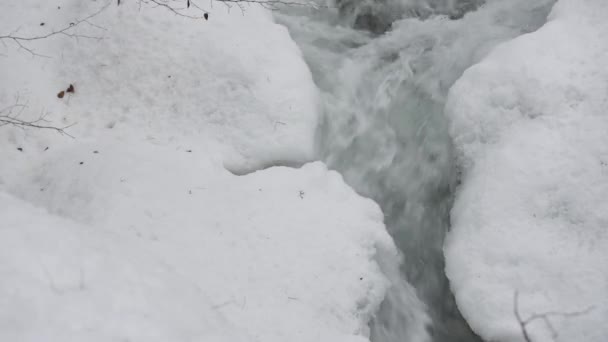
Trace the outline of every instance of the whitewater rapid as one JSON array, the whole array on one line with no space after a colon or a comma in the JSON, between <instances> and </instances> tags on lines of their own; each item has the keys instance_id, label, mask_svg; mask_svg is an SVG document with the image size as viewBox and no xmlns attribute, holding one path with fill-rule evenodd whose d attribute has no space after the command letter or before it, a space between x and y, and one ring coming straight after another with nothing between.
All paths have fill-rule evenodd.
<instances>
[{"instance_id":1,"label":"whitewater rapid","mask_svg":"<svg viewBox=\"0 0 608 342\"><path fill-rule=\"evenodd\" d=\"M320 10L292 8L276 14L278 22L286 26L301 49L321 94L323 115L317 134L317 151L320 159L343 174L347 182L361 194L377 201L383 210L387 227L403 255L404 261L400 274L388 274L393 286L371 326L373 342L474 341L479 340L459 314L444 273L443 241L449 226L449 213L458 179L458 166L454 161L444 106L449 89L468 67L476 63L498 44L536 29L543 24L554 0L531 1L526 0L504 1L404 1L398 2L341 1Z\"/></svg>"}]
</instances>

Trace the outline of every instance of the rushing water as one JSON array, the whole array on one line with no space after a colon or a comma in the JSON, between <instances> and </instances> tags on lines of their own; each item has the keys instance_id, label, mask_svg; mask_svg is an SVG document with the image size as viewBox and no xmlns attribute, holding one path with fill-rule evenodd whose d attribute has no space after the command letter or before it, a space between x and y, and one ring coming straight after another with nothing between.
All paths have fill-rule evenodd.
<instances>
[{"instance_id":1,"label":"rushing water","mask_svg":"<svg viewBox=\"0 0 608 342\"><path fill-rule=\"evenodd\" d=\"M403 254L404 261L400 274L391 276L394 285L371 325L373 342L478 341L458 312L445 275L442 248L444 236L449 227L449 212L457 174L451 151L451 144L443 111L448 90L466 68L480 60L496 44L536 29L544 23L554 0L449 0L341 0L323 9L290 8L277 14L278 21L288 27L292 36L301 48L322 96L324 115L318 131L318 154L330 167L341 172L348 183L360 193L377 201L383 210L387 227Z\"/></svg>"}]
</instances>

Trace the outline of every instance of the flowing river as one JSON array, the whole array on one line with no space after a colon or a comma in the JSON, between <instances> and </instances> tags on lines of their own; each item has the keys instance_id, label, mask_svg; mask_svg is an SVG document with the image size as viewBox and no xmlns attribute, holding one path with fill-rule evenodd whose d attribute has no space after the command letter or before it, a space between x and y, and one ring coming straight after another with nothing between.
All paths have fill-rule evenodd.
<instances>
[{"instance_id":1,"label":"flowing river","mask_svg":"<svg viewBox=\"0 0 608 342\"><path fill-rule=\"evenodd\" d=\"M338 3L324 4L318 9L292 7L276 13L277 21L286 26L302 51L321 94L323 115L318 131L318 155L333 169L338 170L355 190L379 203L385 215L385 224L405 258L400 274L389 275L394 285L371 324L372 342L442 342L479 341L459 313L444 272L443 241L450 224L449 217L453 194L458 181L458 168L453 159L447 119L444 115L445 100L451 86L467 68L481 59L497 44L534 30L544 24L554 0L338 0Z\"/></svg>"}]
</instances>

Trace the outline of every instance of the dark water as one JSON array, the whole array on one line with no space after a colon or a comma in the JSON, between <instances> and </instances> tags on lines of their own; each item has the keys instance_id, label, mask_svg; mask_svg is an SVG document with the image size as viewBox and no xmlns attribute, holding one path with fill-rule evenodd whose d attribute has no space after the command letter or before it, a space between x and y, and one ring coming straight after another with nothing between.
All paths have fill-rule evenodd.
<instances>
[{"instance_id":1,"label":"dark water","mask_svg":"<svg viewBox=\"0 0 608 342\"><path fill-rule=\"evenodd\" d=\"M376 200L385 214L385 224L405 258L399 275L389 275L394 285L372 325L372 341L377 342L440 342L479 341L459 313L444 273L443 240L449 228L449 213L457 180L457 167L453 159L447 121L443 114L445 99L451 86L467 68L478 61L497 44L536 29L545 22L554 0L513 0L509 1L447 0L426 1L422 0L382 1L342 0L323 9L291 8L276 14L277 20L288 27L292 36L301 48L322 96L323 116L318 131L318 151L320 159L343 174L347 182L361 194Z\"/></svg>"}]
</instances>

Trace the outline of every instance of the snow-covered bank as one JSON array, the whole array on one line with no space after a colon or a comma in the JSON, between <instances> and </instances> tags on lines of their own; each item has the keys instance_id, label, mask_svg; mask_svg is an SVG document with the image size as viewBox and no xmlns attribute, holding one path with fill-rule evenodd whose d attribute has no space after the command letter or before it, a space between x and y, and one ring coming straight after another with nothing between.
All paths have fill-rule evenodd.
<instances>
[{"instance_id":1,"label":"snow-covered bank","mask_svg":"<svg viewBox=\"0 0 608 342\"><path fill-rule=\"evenodd\" d=\"M608 3L602 0L560 0L553 9L547 24L536 32L522 36L498 47L479 64L469 69L451 90L446 109L452 124L451 128L463 174L452 213L452 229L445 246L448 274L460 309L475 331L488 341L520 341L524 339L514 313L514 293L519 292L519 311L524 321L532 315L552 312L548 322L540 318L526 326L532 342L553 341L602 342L608 340L608 194L608 23Z\"/></svg>"},{"instance_id":2,"label":"snow-covered bank","mask_svg":"<svg viewBox=\"0 0 608 342\"><path fill-rule=\"evenodd\" d=\"M317 162L298 169L276 167L238 177L228 171L243 173L275 163L302 163L311 159L317 116L317 95L308 70L286 30L272 21L269 13L257 7L227 13L223 8L212 11L208 21L191 20L171 14L162 7L138 7L134 1L123 1L119 8L113 4L99 15L71 29L71 33L95 38L57 36L25 44L37 57L8 40L0 58L0 107L28 103L20 118L35 118L44 110L51 125L75 125L67 130L75 140L49 131L0 126L0 341L352 341L367 341L367 324L389 286L375 259L380 256L387 270L397 270L397 252L382 224L383 216L376 204L350 191L339 175ZM58 4L51 1L13 0L0 3L0 33L18 32L21 36L44 34L95 12L104 2L71 0ZM76 91L58 99L57 92L73 84Z\"/></svg>"},{"instance_id":3,"label":"snow-covered bank","mask_svg":"<svg viewBox=\"0 0 608 342\"><path fill-rule=\"evenodd\" d=\"M345 186L341 178L318 163L307 165L303 169L275 168L239 177L191 155L158 148L86 145L55 152L21 184L14 184L20 195L41 207L51 208L51 214L1 193L0 266L1 282L0 341L103 341L128 339L132 341L365 341L367 321L383 297L387 284L373 259L376 253L394 253L392 242L383 230L380 211L371 201L362 199ZM93 148L100 148L98 155L91 152Z\"/></svg>"},{"instance_id":4,"label":"snow-covered bank","mask_svg":"<svg viewBox=\"0 0 608 342\"><path fill-rule=\"evenodd\" d=\"M274 23L270 14L256 6L248 8L245 16L239 11L214 10L207 21L179 17L161 7L139 7L136 1L124 1L119 7L112 3L102 13L89 20L93 25L81 23L69 33L94 38L56 36L40 41L23 43L36 53L53 58L35 57L7 39L0 65L3 71L0 103L11 105L16 94L27 101L32 115L37 115L43 110L52 114L49 118L59 125L77 123L69 132L80 140L111 136L118 139L129 138L188 149L192 145L204 146L230 169L241 172L255 169L277 161L299 161L312 159L314 132L317 118L316 93L309 71L285 28ZM2 4L0 15L0 32L16 32L21 36L34 36L58 30L103 8L108 2L66 1L59 6L52 2L12 0ZM74 83L76 93L59 100L55 94Z\"/></svg>"}]
</instances>

